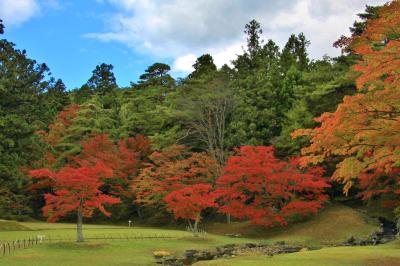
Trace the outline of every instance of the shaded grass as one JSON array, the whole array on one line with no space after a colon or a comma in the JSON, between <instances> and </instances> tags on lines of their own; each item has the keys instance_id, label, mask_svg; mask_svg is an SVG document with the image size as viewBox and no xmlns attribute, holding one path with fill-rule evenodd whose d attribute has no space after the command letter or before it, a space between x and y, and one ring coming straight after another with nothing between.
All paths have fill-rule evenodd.
<instances>
[{"instance_id":1,"label":"shaded grass","mask_svg":"<svg viewBox=\"0 0 400 266\"><path fill-rule=\"evenodd\" d=\"M30 230L30 228L19 223L14 221L0 220L0 231L15 231L24 230L22 231Z\"/></svg>"}]
</instances>

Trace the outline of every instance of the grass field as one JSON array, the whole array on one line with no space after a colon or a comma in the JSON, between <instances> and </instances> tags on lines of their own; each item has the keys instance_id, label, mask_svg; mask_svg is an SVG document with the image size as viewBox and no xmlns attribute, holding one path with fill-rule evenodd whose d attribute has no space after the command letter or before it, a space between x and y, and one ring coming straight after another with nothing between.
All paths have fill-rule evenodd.
<instances>
[{"instance_id":1,"label":"grass field","mask_svg":"<svg viewBox=\"0 0 400 266\"><path fill-rule=\"evenodd\" d=\"M229 259L223 259L207 262L199 262L194 265L199 266L249 266L247 265L256 266L266 265L271 266L400 266L400 241L385 244L385 245L362 247L338 247L324 248L319 250L302 252L283 255L279 255L271 257L265 256L248 256Z\"/></svg>"},{"instance_id":2,"label":"grass field","mask_svg":"<svg viewBox=\"0 0 400 266\"><path fill-rule=\"evenodd\" d=\"M129 228L121 226L101 225L84 225L84 233L86 237L156 236L173 236L173 239L92 240L82 244L73 243L75 235L75 225L62 223L53 224L42 222L24 222L0 221L0 242L44 235L53 239L58 238L68 239L72 241L64 242L52 241L52 243L43 243L31 248L18 250L14 253L0 258L0 265L41 266L46 266L127 265L154 265L153 251L160 250L165 250L177 255L188 249L206 249L230 243L244 243L253 242L272 243L279 240L284 240L289 243L298 243L323 246L339 243L351 235L365 236L377 228L375 223L360 213L350 208L338 205L332 205L313 219L305 222L280 229L267 230L258 227L250 226L246 223L234 223L229 226L220 224L208 225L208 231L213 231L204 238L195 238L185 231L167 229L140 227ZM195 265L295 265L299 266L328 265L400 265L400 241L375 247L329 248L324 248L320 250L270 257L253 255L231 259L199 263ZM238 238L230 238L222 235L229 232L233 233L242 232L245 236Z\"/></svg>"},{"instance_id":3,"label":"grass field","mask_svg":"<svg viewBox=\"0 0 400 266\"><path fill-rule=\"evenodd\" d=\"M152 255L153 251L160 250L165 250L175 254L181 253L187 249L204 249L221 245L232 243L232 239L224 236L209 235L205 238L194 238L188 233L184 231L153 228L143 228L137 227L131 228L119 226L89 225L84 226L84 233L86 237L101 236L111 237L130 236L175 236L178 238L172 239L114 240L95 240L80 244L72 242L62 242L54 241L51 243L45 243L26 249L18 250L10 255L4 257L0 257L0 265L49 266L55 265L60 266L103 265L154 265L154 260ZM53 238L73 239L75 236L75 225L58 223L56 224L30 222L20 224L31 229L27 231L22 230L14 231L4 231L0 232L0 242L42 235ZM234 242L239 243L254 242L254 240L245 238L241 239L235 239Z\"/></svg>"}]
</instances>

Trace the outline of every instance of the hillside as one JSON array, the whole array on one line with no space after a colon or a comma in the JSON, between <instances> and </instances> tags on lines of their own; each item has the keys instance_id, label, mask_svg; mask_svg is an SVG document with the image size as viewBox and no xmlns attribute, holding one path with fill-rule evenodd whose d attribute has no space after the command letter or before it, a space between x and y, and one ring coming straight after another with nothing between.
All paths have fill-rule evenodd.
<instances>
[{"instance_id":1,"label":"hillside","mask_svg":"<svg viewBox=\"0 0 400 266\"><path fill-rule=\"evenodd\" d=\"M0 231L21 231L30 230L29 228L17 222L13 221L4 220L0 220Z\"/></svg>"},{"instance_id":2,"label":"hillside","mask_svg":"<svg viewBox=\"0 0 400 266\"><path fill-rule=\"evenodd\" d=\"M265 238L271 241L282 241L327 245L333 245L342 242L351 236L366 237L375 230L378 230L378 224L376 220L369 217L357 210L340 204L335 203L328 206L318 214L306 221L284 227L269 229L253 225L247 222L234 222L229 225L220 223L206 226L207 231L216 234L239 234L246 237L259 238Z\"/></svg>"}]
</instances>

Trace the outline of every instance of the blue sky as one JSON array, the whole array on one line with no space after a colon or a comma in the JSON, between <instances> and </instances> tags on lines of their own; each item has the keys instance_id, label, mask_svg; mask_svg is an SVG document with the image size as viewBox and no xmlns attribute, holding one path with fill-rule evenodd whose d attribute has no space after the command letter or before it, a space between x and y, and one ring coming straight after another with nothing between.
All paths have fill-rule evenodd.
<instances>
[{"instance_id":1,"label":"blue sky","mask_svg":"<svg viewBox=\"0 0 400 266\"><path fill-rule=\"evenodd\" d=\"M229 62L241 53L245 40L243 34L244 25L253 18L261 22L264 32L263 39L272 39L282 46L291 33L304 32L307 38L311 40L310 52L311 58L319 58L326 54L334 57L339 52L330 46L341 34L348 34L348 28L356 18L356 14L363 10L366 4L383 4L383 0L261 0L90 0L0 0L0 16L4 21L6 28L5 38L17 44L18 48L27 50L29 58L48 64L54 77L62 79L70 90L86 82L95 66L103 62L113 64L119 86L126 86L131 81L136 81L146 68L154 62L163 62L172 65L174 77L186 75L197 57L204 53L212 53L218 66Z\"/></svg>"}]
</instances>

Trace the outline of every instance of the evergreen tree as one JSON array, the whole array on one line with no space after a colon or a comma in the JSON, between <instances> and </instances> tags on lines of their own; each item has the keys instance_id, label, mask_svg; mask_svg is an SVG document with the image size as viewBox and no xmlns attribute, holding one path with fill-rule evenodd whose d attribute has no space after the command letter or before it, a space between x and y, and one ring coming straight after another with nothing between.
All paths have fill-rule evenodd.
<instances>
[{"instance_id":1,"label":"evergreen tree","mask_svg":"<svg viewBox=\"0 0 400 266\"><path fill-rule=\"evenodd\" d=\"M121 107L119 113L119 120L121 124L119 131L121 137L125 137L134 136L138 134L144 135L150 138L153 148L163 148L173 144L181 137L179 131L181 123L179 122L174 110L171 106L172 104L169 100L174 92L169 89L162 86L149 86L144 89L139 89L135 86L121 101Z\"/></svg>"},{"instance_id":2,"label":"evergreen tree","mask_svg":"<svg viewBox=\"0 0 400 266\"><path fill-rule=\"evenodd\" d=\"M254 58L257 54L260 51L262 42L260 39L260 36L263 32L260 23L253 19L249 23L245 25L245 29L244 32L247 36L247 52L249 53L250 57L250 58Z\"/></svg>"},{"instance_id":3,"label":"evergreen tree","mask_svg":"<svg viewBox=\"0 0 400 266\"><path fill-rule=\"evenodd\" d=\"M56 115L66 107L69 103L70 102L68 93L65 85L61 79L56 79L58 80L51 79L49 86L47 90L43 95L43 101L45 105L44 108L47 109L48 119L48 123L52 122L52 121Z\"/></svg>"},{"instance_id":4,"label":"evergreen tree","mask_svg":"<svg viewBox=\"0 0 400 266\"><path fill-rule=\"evenodd\" d=\"M168 72L171 70L170 66L166 64L162 63L154 63L154 64L148 67L145 71L145 73L140 76L140 80L138 86L139 88L150 86L161 86L169 88L174 86L175 82Z\"/></svg>"},{"instance_id":5,"label":"evergreen tree","mask_svg":"<svg viewBox=\"0 0 400 266\"><path fill-rule=\"evenodd\" d=\"M299 70L304 71L308 70L309 62L307 51L307 49L310 43L306 38L304 34L301 33L297 35L292 34L285 45L282 51L282 54L280 59L280 63L283 73L285 73L289 70L292 65L296 66Z\"/></svg>"},{"instance_id":6,"label":"evergreen tree","mask_svg":"<svg viewBox=\"0 0 400 266\"><path fill-rule=\"evenodd\" d=\"M43 94L49 89L49 70L45 64L39 64L34 60L28 58L25 51L15 49L14 44L4 39L0 40L0 186L2 195L0 198L0 216L4 218L11 218L26 214L29 197L23 196L24 192L23 188L28 181L20 170L40 158L43 149L43 145L35 134L35 131L44 128L48 120L48 114L46 99ZM2 24L0 27L2 33L4 28Z\"/></svg>"},{"instance_id":7,"label":"evergreen tree","mask_svg":"<svg viewBox=\"0 0 400 266\"><path fill-rule=\"evenodd\" d=\"M201 76L209 74L216 71L217 69L216 65L214 63L212 56L209 54L205 54L199 57L198 57L194 65L193 66L194 70L189 76L189 78L198 78Z\"/></svg>"},{"instance_id":8,"label":"evergreen tree","mask_svg":"<svg viewBox=\"0 0 400 266\"><path fill-rule=\"evenodd\" d=\"M232 120L229 126L229 137L228 139L229 147L234 147L242 145L268 145L273 137L279 135L280 129L280 115L281 103L279 101L282 78L279 65L279 48L274 42L270 40L262 47L260 47L259 34L262 32L259 24L253 21L246 25L246 29L248 44L248 51L241 55L233 62L235 69L231 84L235 91L236 105Z\"/></svg>"},{"instance_id":9,"label":"evergreen tree","mask_svg":"<svg viewBox=\"0 0 400 266\"><path fill-rule=\"evenodd\" d=\"M74 89L70 94L70 98L72 103L77 104L81 104L88 100L93 94L93 93L90 88L86 83L79 88Z\"/></svg>"},{"instance_id":10,"label":"evergreen tree","mask_svg":"<svg viewBox=\"0 0 400 266\"><path fill-rule=\"evenodd\" d=\"M105 94L109 93L117 87L116 79L113 72L112 73L113 67L111 64L107 64L103 63L102 64L95 66L97 67L93 70L92 75L86 84L90 89L92 91L101 95L105 95Z\"/></svg>"},{"instance_id":11,"label":"evergreen tree","mask_svg":"<svg viewBox=\"0 0 400 266\"><path fill-rule=\"evenodd\" d=\"M283 91L290 91L292 102L289 109L283 110L282 133L274 139L273 143L278 149L279 154L283 156L298 154L300 148L308 143L308 138L302 138L292 139L290 135L295 129L302 128L309 128L314 127L316 123L313 118L320 115L324 112L333 111L345 95L350 95L355 92L354 75L346 74L348 71L353 61L349 55L333 59L327 58L311 63L309 72L300 72L293 66L288 72L283 82L283 88L291 88Z\"/></svg>"},{"instance_id":12,"label":"evergreen tree","mask_svg":"<svg viewBox=\"0 0 400 266\"><path fill-rule=\"evenodd\" d=\"M352 27L350 27L350 32L351 32L353 36L360 36L364 31L366 27L368 19L369 20L378 18L378 12L381 7L382 6L372 6L366 5L366 7L364 13L360 13L356 15L362 20L360 21L356 21L354 22Z\"/></svg>"},{"instance_id":13,"label":"evergreen tree","mask_svg":"<svg viewBox=\"0 0 400 266\"><path fill-rule=\"evenodd\" d=\"M0 18L0 34L4 34L4 27L3 22Z\"/></svg>"}]
</instances>

